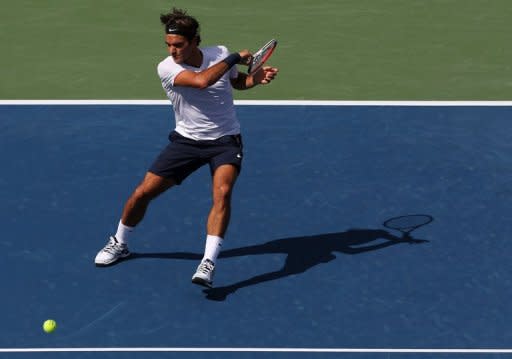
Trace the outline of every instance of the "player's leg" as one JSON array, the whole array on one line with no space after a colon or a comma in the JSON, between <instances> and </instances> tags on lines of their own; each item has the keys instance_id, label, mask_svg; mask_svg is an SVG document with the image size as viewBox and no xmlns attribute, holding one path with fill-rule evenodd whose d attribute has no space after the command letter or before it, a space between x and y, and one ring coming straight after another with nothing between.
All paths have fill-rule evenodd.
<instances>
[{"instance_id":1,"label":"player's leg","mask_svg":"<svg viewBox=\"0 0 512 359\"><path fill-rule=\"evenodd\" d=\"M233 135L231 136L225 136L215 141L211 147L210 166L213 181L212 186L213 204L208 216L207 227L207 235L204 256L196 271L192 279L194 283L209 287L212 287L213 276L215 269L215 263L220 252L223 240L225 234L229 223L231 212L231 198L234 185L241 170L243 154L243 147L241 135Z\"/></svg>"},{"instance_id":2,"label":"player's leg","mask_svg":"<svg viewBox=\"0 0 512 359\"><path fill-rule=\"evenodd\" d=\"M220 252L223 240L225 234L229 223L231 212L231 197L234 186L241 169L243 154L243 147L241 135L225 136L213 141L208 151L210 168L212 175L212 186L213 204L208 216L207 227L207 235L204 256L195 273L192 278L192 282L203 286L212 287L213 277L215 270L215 262Z\"/></svg>"},{"instance_id":3,"label":"player's leg","mask_svg":"<svg viewBox=\"0 0 512 359\"><path fill-rule=\"evenodd\" d=\"M216 145L212 147L214 155L210 158L210 168L212 176L212 188L213 204L208 216L207 227L207 234L223 238L226 232L229 223L231 211L231 197L233 188L242 168L243 150L242 139L240 135L235 135L231 136L226 136L216 140Z\"/></svg>"},{"instance_id":4,"label":"player's leg","mask_svg":"<svg viewBox=\"0 0 512 359\"><path fill-rule=\"evenodd\" d=\"M126 226L131 227L135 227L143 218L150 202L159 195L164 192L175 184L175 181L171 179L162 177L151 172L147 172L145 178L135 190L127 201L124 207L121 222Z\"/></svg>"},{"instance_id":5,"label":"player's leg","mask_svg":"<svg viewBox=\"0 0 512 359\"><path fill-rule=\"evenodd\" d=\"M238 168L230 164L226 164L217 168L213 176L212 193L213 204L208 216L207 225L207 234L223 238L229 223L231 212L231 197L234 185L238 176Z\"/></svg>"},{"instance_id":6,"label":"player's leg","mask_svg":"<svg viewBox=\"0 0 512 359\"><path fill-rule=\"evenodd\" d=\"M198 168L205 163L188 140L173 131L169 137L171 142L162 150L150 167L144 179L132 194L126 203L123 210L122 218L119 223L115 236L110 237L110 240L106 247L99 253L95 261L97 265L104 266L114 263L118 259L128 256L129 254L126 244L126 240L135 227L143 218L150 202L160 194L175 185L181 184L184 179Z\"/></svg>"},{"instance_id":7,"label":"player's leg","mask_svg":"<svg viewBox=\"0 0 512 359\"><path fill-rule=\"evenodd\" d=\"M125 258L130 255L127 244L127 238L134 228L143 218L149 204L152 200L175 184L173 180L159 176L150 172L148 172L143 180L137 187L125 204L121 220L119 223L117 231L115 235L110 237L108 243L103 249L99 251L95 259L96 266L107 266L112 264L120 259Z\"/></svg>"},{"instance_id":8,"label":"player's leg","mask_svg":"<svg viewBox=\"0 0 512 359\"><path fill-rule=\"evenodd\" d=\"M207 235L204 256L195 273L192 279L194 283L209 287L212 286L216 260L220 252L223 240L225 234L229 223L231 212L231 198L233 190L239 171L238 167L231 164L225 164L216 169L213 176L213 203L208 216L207 227Z\"/></svg>"}]
</instances>

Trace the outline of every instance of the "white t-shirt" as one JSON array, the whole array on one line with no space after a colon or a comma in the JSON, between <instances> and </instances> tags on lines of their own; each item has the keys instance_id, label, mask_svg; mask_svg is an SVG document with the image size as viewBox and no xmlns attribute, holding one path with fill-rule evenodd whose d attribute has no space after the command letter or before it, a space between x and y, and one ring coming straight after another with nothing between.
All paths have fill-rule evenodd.
<instances>
[{"instance_id":1,"label":"white t-shirt","mask_svg":"<svg viewBox=\"0 0 512 359\"><path fill-rule=\"evenodd\" d=\"M184 64L176 64L171 55L158 64L158 72L163 87L174 108L176 124L175 130L183 136L196 140L212 140L227 135L240 134L240 125L237 119L233 102L232 87L229 78L236 78L239 74L235 65L214 84L207 88L203 89L181 86L174 86L174 80L179 73L185 70L200 72L221 61L229 55L228 49L223 46L201 48L203 58L202 65L198 68Z\"/></svg>"}]
</instances>

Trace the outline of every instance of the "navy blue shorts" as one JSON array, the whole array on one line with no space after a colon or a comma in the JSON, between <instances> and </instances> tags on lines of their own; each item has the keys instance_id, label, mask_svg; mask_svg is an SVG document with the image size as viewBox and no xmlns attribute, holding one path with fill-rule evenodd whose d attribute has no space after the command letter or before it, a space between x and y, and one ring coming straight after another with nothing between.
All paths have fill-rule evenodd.
<instances>
[{"instance_id":1,"label":"navy blue shorts","mask_svg":"<svg viewBox=\"0 0 512 359\"><path fill-rule=\"evenodd\" d=\"M237 167L240 173L243 155L243 147L241 135L228 135L215 140L195 140L187 138L172 130L169 136L170 143L164 149L149 168L150 172L162 177L174 180L179 185L185 178L205 164L209 164L212 175L218 167L225 164L231 164Z\"/></svg>"}]
</instances>

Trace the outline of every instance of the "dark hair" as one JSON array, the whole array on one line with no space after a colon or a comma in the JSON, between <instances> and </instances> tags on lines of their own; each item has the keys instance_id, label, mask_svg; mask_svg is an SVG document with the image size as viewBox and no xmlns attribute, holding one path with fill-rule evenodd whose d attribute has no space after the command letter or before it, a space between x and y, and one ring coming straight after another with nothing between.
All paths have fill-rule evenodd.
<instances>
[{"instance_id":1,"label":"dark hair","mask_svg":"<svg viewBox=\"0 0 512 359\"><path fill-rule=\"evenodd\" d=\"M186 11L184 10L173 7L169 13L160 15L160 19L161 23L165 26L165 32L168 34L175 34L185 36L190 42L197 36L197 44L199 44L201 40L199 33L199 24L197 20L193 17L188 15Z\"/></svg>"}]
</instances>

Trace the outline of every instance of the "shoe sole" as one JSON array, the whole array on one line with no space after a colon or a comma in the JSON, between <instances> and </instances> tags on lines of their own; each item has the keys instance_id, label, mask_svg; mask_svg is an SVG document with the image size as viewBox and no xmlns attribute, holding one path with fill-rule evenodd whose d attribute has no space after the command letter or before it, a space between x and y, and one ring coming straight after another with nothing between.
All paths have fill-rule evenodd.
<instances>
[{"instance_id":1,"label":"shoe sole","mask_svg":"<svg viewBox=\"0 0 512 359\"><path fill-rule=\"evenodd\" d=\"M96 263L95 261L95 266L98 267L107 267L117 263L131 256L131 253L126 254L110 262L106 263Z\"/></svg>"},{"instance_id":2,"label":"shoe sole","mask_svg":"<svg viewBox=\"0 0 512 359\"><path fill-rule=\"evenodd\" d=\"M208 288L212 288L213 286L212 282L205 281L204 279L200 278L192 278L192 283Z\"/></svg>"}]
</instances>

